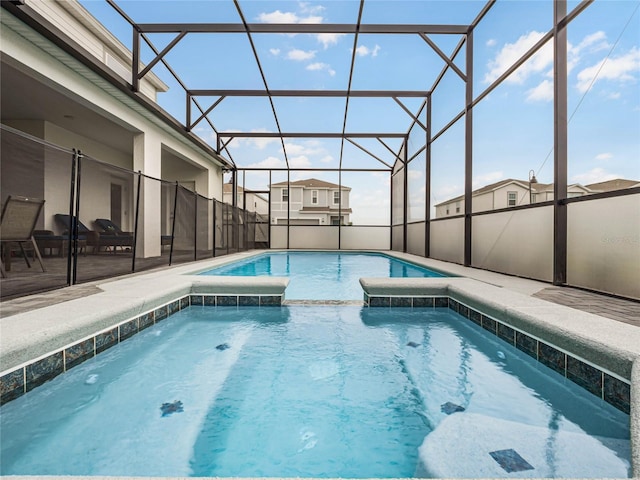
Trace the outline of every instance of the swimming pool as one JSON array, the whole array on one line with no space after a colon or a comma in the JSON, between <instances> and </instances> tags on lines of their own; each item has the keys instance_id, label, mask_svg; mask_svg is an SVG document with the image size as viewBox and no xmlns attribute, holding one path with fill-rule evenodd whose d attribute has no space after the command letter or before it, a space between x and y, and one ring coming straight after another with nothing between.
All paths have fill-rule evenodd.
<instances>
[{"instance_id":1,"label":"swimming pool","mask_svg":"<svg viewBox=\"0 0 640 480\"><path fill-rule=\"evenodd\" d=\"M1 407L2 475L16 474L252 476L381 477L409 477L415 475L509 477L517 470L517 476L624 477L629 475L629 417L591 394L447 308L385 309L325 306L293 306L277 308L189 307L79 366L42 387Z\"/></svg>"},{"instance_id":2,"label":"swimming pool","mask_svg":"<svg viewBox=\"0 0 640 480\"><path fill-rule=\"evenodd\" d=\"M362 300L363 294L359 281L361 277L410 278L445 277L443 273L432 270L380 253L330 252L295 252L283 252L265 253L244 260L203 272L200 275L235 276L266 276L289 277L290 281L285 295L288 300Z\"/></svg>"}]
</instances>

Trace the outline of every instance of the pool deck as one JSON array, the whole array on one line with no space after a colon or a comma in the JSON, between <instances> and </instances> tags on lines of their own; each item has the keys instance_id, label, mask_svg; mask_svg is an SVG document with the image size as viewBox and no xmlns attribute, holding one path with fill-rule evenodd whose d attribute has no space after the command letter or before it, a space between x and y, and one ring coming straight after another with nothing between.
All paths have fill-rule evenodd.
<instances>
[{"instance_id":1,"label":"pool deck","mask_svg":"<svg viewBox=\"0 0 640 480\"><path fill-rule=\"evenodd\" d=\"M507 317L514 320L513 326L559 346L629 382L631 386L630 416L631 422L632 462L635 478L640 477L640 327L640 303L615 298L574 289L553 287L546 283L485 271L397 252L384 253L457 276L453 277L418 279L362 279L361 283L367 293L388 296L441 295L447 296L496 318ZM51 292L0 302L0 371L3 375L20 366L84 339L95 333L159 307L185 295L236 293L242 295L277 295L285 290L288 280L264 277L210 277L193 274L263 252L251 251L102 281L65 288Z\"/></svg>"}]
</instances>

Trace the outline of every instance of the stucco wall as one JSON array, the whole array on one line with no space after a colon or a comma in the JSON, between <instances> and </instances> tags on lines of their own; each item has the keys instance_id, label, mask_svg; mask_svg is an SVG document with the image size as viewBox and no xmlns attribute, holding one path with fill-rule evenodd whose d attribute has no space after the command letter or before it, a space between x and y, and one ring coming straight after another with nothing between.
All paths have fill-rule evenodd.
<instances>
[{"instance_id":1,"label":"stucco wall","mask_svg":"<svg viewBox=\"0 0 640 480\"><path fill-rule=\"evenodd\" d=\"M531 209L519 210L475 216L472 220L472 266L485 269L546 281L553 281L553 207L549 206Z\"/></svg>"},{"instance_id":2,"label":"stucco wall","mask_svg":"<svg viewBox=\"0 0 640 480\"><path fill-rule=\"evenodd\" d=\"M462 264L464 261L464 218L456 218L452 219L432 222L430 229L430 248L431 258Z\"/></svg>"},{"instance_id":3,"label":"stucco wall","mask_svg":"<svg viewBox=\"0 0 640 480\"><path fill-rule=\"evenodd\" d=\"M567 271L569 284L598 290L634 298L640 299L640 194L568 204L568 244Z\"/></svg>"}]
</instances>

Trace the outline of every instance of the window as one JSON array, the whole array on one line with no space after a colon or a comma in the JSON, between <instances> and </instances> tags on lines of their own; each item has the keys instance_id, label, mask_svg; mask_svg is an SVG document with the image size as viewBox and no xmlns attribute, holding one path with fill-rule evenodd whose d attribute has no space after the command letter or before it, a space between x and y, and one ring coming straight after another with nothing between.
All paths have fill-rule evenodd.
<instances>
[{"instance_id":1,"label":"window","mask_svg":"<svg viewBox=\"0 0 640 480\"><path fill-rule=\"evenodd\" d=\"M289 194L288 189L284 188L282 190L282 201L284 202L288 202L289 196Z\"/></svg>"},{"instance_id":2,"label":"window","mask_svg":"<svg viewBox=\"0 0 640 480\"><path fill-rule=\"evenodd\" d=\"M456 213L460 213L460 202L457 202L456 205Z\"/></svg>"},{"instance_id":3,"label":"window","mask_svg":"<svg viewBox=\"0 0 640 480\"><path fill-rule=\"evenodd\" d=\"M316 190L312 190L311 193L311 203L314 204L318 204L318 191Z\"/></svg>"},{"instance_id":4,"label":"window","mask_svg":"<svg viewBox=\"0 0 640 480\"><path fill-rule=\"evenodd\" d=\"M335 204L339 204L340 202L340 192L338 191L334 191L333 194L333 203Z\"/></svg>"},{"instance_id":5,"label":"window","mask_svg":"<svg viewBox=\"0 0 640 480\"><path fill-rule=\"evenodd\" d=\"M517 192L507 192L508 197L508 201L507 204L509 207L514 206L516 206L517 202Z\"/></svg>"},{"instance_id":6,"label":"window","mask_svg":"<svg viewBox=\"0 0 640 480\"><path fill-rule=\"evenodd\" d=\"M449 215L450 211L448 206L447 205L446 211L446 215Z\"/></svg>"}]
</instances>

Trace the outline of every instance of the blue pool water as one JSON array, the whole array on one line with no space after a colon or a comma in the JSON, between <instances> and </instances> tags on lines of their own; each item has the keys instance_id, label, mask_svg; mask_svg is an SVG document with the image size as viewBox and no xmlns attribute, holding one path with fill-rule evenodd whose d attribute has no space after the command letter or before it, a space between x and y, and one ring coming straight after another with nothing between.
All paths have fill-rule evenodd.
<instances>
[{"instance_id":1,"label":"blue pool water","mask_svg":"<svg viewBox=\"0 0 640 480\"><path fill-rule=\"evenodd\" d=\"M358 279L362 277L442 277L444 274L382 254L374 253L317 252L279 252L275 253L266 253L201 273L203 275L240 276L266 276L289 277L290 282L285 292L285 298L291 300L362 300L363 293Z\"/></svg>"},{"instance_id":2,"label":"blue pool water","mask_svg":"<svg viewBox=\"0 0 640 480\"><path fill-rule=\"evenodd\" d=\"M629 417L470 322L448 309L373 309L340 306L291 306L279 308L191 307L176 314L0 408L2 474L159 476L398 477L424 476L455 477L629 477ZM510 474L498 462L525 470Z\"/></svg>"}]
</instances>

